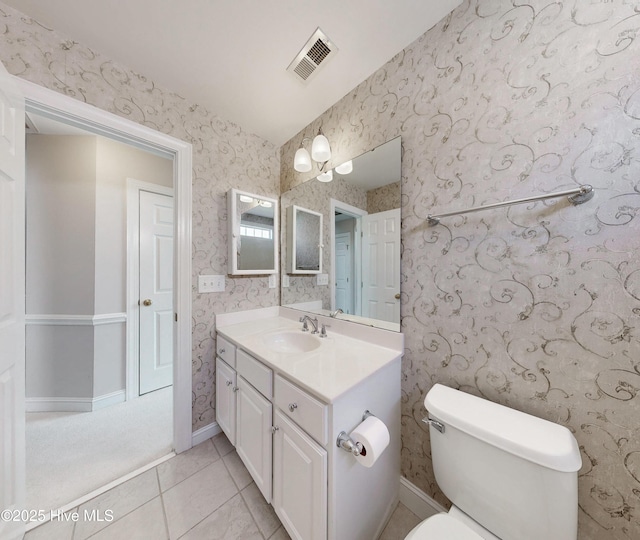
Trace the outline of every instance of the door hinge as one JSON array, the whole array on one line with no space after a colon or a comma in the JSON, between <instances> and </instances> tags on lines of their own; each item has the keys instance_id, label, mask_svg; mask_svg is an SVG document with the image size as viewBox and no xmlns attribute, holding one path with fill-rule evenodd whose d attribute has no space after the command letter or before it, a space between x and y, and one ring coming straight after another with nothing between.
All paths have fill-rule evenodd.
<instances>
[{"instance_id":1,"label":"door hinge","mask_svg":"<svg viewBox=\"0 0 640 540\"><path fill-rule=\"evenodd\" d=\"M177 312L175 313L174 314L174 319L176 323L178 320L178 316Z\"/></svg>"}]
</instances>

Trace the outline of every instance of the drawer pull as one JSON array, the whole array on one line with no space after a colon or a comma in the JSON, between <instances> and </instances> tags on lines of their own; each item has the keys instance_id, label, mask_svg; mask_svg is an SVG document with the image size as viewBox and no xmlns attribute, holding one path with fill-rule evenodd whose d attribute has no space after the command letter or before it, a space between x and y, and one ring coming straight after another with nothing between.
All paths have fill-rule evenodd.
<instances>
[{"instance_id":1,"label":"drawer pull","mask_svg":"<svg viewBox=\"0 0 640 540\"><path fill-rule=\"evenodd\" d=\"M231 380L227 380L226 382L226 386L229 386L233 384Z\"/></svg>"},{"instance_id":2,"label":"drawer pull","mask_svg":"<svg viewBox=\"0 0 640 540\"><path fill-rule=\"evenodd\" d=\"M288 406L290 412L293 413L297 408L298 407L296 403L290 403Z\"/></svg>"}]
</instances>

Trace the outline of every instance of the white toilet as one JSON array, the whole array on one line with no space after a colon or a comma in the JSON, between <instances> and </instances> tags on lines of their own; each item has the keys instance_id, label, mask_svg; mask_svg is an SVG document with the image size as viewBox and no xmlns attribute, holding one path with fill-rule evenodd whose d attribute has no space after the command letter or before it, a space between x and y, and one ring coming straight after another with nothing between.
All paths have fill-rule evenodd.
<instances>
[{"instance_id":1,"label":"white toilet","mask_svg":"<svg viewBox=\"0 0 640 540\"><path fill-rule=\"evenodd\" d=\"M577 540L577 473L581 466L581 459L577 443L570 431L564 427L436 383L427 395L424 402L429 415L432 458L436 481L443 492L453 504L449 512L437 514L419 524L407 536L405 540Z\"/></svg>"}]
</instances>

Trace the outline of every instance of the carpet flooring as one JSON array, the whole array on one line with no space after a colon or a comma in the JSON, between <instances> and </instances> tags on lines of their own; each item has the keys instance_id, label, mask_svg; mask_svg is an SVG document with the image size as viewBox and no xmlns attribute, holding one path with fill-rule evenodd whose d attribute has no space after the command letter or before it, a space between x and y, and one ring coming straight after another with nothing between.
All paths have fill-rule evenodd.
<instances>
[{"instance_id":1,"label":"carpet flooring","mask_svg":"<svg viewBox=\"0 0 640 540\"><path fill-rule=\"evenodd\" d=\"M42 510L46 512L69 503L171 452L173 435L172 400L172 386L142 396L137 399L88 413L27 413L26 428L26 452L27 508L31 510Z\"/></svg>"}]
</instances>

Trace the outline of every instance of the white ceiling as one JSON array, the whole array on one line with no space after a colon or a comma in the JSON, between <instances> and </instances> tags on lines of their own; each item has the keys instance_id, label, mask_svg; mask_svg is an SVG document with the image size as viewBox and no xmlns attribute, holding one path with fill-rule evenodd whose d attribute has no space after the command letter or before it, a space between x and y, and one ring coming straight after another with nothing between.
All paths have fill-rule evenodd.
<instances>
[{"instance_id":1,"label":"white ceiling","mask_svg":"<svg viewBox=\"0 0 640 540\"><path fill-rule=\"evenodd\" d=\"M300 0L92 0L2 0L8 4L68 37L150 78L157 83L258 135L279 146L288 140L460 4L462 0L325 0L313 2ZM305 86L285 70L317 27L321 28L339 50Z\"/></svg>"}]
</instances>

